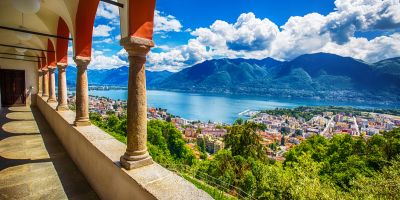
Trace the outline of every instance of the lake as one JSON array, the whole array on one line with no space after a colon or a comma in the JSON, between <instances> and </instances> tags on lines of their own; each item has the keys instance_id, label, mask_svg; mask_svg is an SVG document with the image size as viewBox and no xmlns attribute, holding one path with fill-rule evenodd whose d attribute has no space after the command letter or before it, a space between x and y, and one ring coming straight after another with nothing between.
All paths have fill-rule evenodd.
<instances>
[{"instance_id":1,"label":"lake","mask_svg":"<svg viewBox=\"0 0 400 200\"><path fill-rule=\"evenodd\" d=\"M337 106L349 106L361 108L395 108L399 106L380 104L353 102L344 102L324 101L305 99L273 99L265 97L256 97L232 95L226 96L211 95L190 93L175 92L154 90L148 90L147 93L148 106L167 109L169 113L191 120L212 121L217 122L232 123L238 118L244 116L238 115L242 112L248 110L261 110L279 108L293 108L299 106L326 106L330 105ZM127 100L127 90L90 90L89 95L102 96L117 100L118 99L123 100Z\"/></svg>"}]
</instances>

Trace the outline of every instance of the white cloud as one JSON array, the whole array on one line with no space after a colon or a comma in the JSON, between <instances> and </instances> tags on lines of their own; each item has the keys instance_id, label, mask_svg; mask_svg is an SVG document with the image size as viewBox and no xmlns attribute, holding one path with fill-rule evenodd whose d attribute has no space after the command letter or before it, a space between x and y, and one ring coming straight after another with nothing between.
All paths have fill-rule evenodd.
<instances>
[{"instance_id":1,"label":"white cloud","mask_svg":"<svg viewBox=\"0 0 400 200\"><path fill-rule=\"evenodd\" d=\"M161 12L156 10L155 12L154 21L154 31L155 33L170 32L180 32L182 28L182 26L179 20L177 20L174 16L170 15L163 15L165 14Z\"/></svg>"},{"instance_id":2,"label":"white cloud","mask_svg":"<svg viewBox=\"0 0 400 200\"><path fill-rule=\"evenodd\" d=\"M213 23L209 28L199 28L192 32L192 36L197 36L196 40L197 39L201 44L209 46L216 49L225 48L226 50L241 51L255 51L268 49L273 41L274 41L279 31L278 27L268 19L263 19L263 20L256 18L253 13L245 13L240 15L235 24L230 24L224 21L218 20Z\"/></svg>"},{"instance_id":3,"label":"white cloud","mask_svg":"<svg viewBox=\"0 0 400 200\"><path fill-rule=\"evenodd\" d=\"M209 50L207 51L205 46L201 44L195 39L190 39L187 45L184 45L173 48L168 47L169 51L156 53L154 52L150 52L147 60L149 70L159 71L163 70L174 71L178 71L183 68L187 67L204 60L211 58Z\"/></svg>"},{"instance_id":4,"label":"white cloud","mask_svg":"<svg viewBox=\"0 0 400 200\"><path fill-rule=\"evenodd\" d=\"M68 57L68 65L75 65L73 58L73 50L72 45L73 44L69 43L68 48L68 53L67 51Z\"/></svg>"},{"instance_id":5,"label":"white cloud","mask_svg":"<svg viewBox=\"0 0 400 200\"><path fill-rule=\"evenodd\" d=\"M94 27L93 34L93 36L98 37L106 37L110 36L111 33L110 32L115 28L105 25L99 25L96 27Z\"/></svg>"},{"instance_id":6,"label":"white cloud","mask_svg":"<svg viewBox=\"0 0 400 200\"><path fill-rule=\"evenodd\" d=\"M106 69L117 68L119 67L128 65L128 62L125 61L120 59L118 56L114 55L110 56L106 56L102 54L98 54L100 55L93 55L90 63L89 66L90 69Z\"/></svg>"},{"instance_id":7,"label":"white cloud","mask_svg":"<svg viewBox=\"0 0 400 200\"><path fill-rule=\"evenodd\" d=\"M182 68L183 66L183 61L184 63L185 59L183 56L181 51L177 49L172 50L167 52L155 53L150 52L148 56L148 63L150 63L150 66L148 66L149 69L156 70L156 71L163 70L176 71Z\"/></svg>"},{"instance_id":8,"label":"white cloud","mask_svg":"<svg viewBox=\"0 0 400 200\"><path fill-rule=\"evenodd\" d=\"M301 17L297 16L289 18L287 22L282 26L281 25L281 30L278 34L276 39L272 45L271 52L268 56L272 56L276 58L283 59L291 59L302 54L309 53L317 49L320 49L330 41L329 35L325 34L321 34L321 28L325 25L326 21L325 17L317 13L312 13Z\"/></svg>"},{"instance_id":9,"label":"white cloud","mask_svg":"<svg viewBox=\"0 0 400 200\"><path fill-rule=\"evenodd\" d=\"M126 61L128 60L121 59L118 55L113 55L109 56L105 55L103 51L101 50L96 50L92 49L92 56L91 61L88 67L91 69L107 69L116 68L129 65L130 64Z\"/></svg>"},{"instance_id":10,"label":"white cloud","mask_svg":"<svg viewBox=\"0 0 400 200\"><path fill-rule=\"evenodd\" d=\"M103 2L100 2L96 13L96 16L101 17L108 19L114 19L119 18L119 8L116 6L110 5Z\"/></svg>"},{"instance_id":11,"label":"white cloud","mask_svg":"<svg viewBox=\"0 0 400 200\"><path fill-rule=\"evenodd\" d=\"M116 43L120 40L114 41L110 38L106 38L102 40L94 40L93 43L96 44L107 43L105 44L109 44Z\"/></svg>"},{"instance_id":12,"label":"white cloud","mask_svg":"<svg viewBox=\"0 0 400 200\"><path fill-rule=\"evenodd\" d=\"M165 50L159 54L154 52L149 55L150 65L157 69L165 69L178 70L207 59L223 57L234 58L240 57L247 58L259 58L271 57L282 60L290 60L300 55L308 53L324 52L333 53L344 56L349 56L369 62L374 62L391 57L400 56L400 33L394 32L400 28L400 1L396 0L335 0L336 10L326 15L311 13L304 16L293 16L279 29L274 23L267 19L259 19L252 13L244 13L239 16L236 22L232 24L221 20L217 20L208 28L198 28L190 33L194 38L189 40L187 44ZM372 31L385 31L386 34L369 40L362 37L354 37L357 31L367 32Z\"/></svg>"},{"instance_id":13,"label":"white cloud","mask_svg":"<svg viewBox=\"0 0 400 200\"><path fill-rule=\"evenodd\" d=\"M154 22L154 29L155 33L170 32L180 32L182 28L182 26L179 20L177 20L175 16L169 15L164 15L166 14L157 10L155 11ZM110 5L103 2L100 2L96 14L97 17L101 17L112 21L109 22L113 25L119 25L119 8L116 6Z\"/></svg>"},{"instance_id":14,"label":"white cloud","mask_svg":"<svg viewBox=\"0 0 400 200\"><path fill-rule=\"evenodd\" d=\"M335 3L336 7L336 11L326 16L327 22L323 28L322 31L328 32L334 41L339 44L343 44L349 41L349 38L353 36L356 31L377 30L383 30L396 28L400 28L400 1L396 0L336 0Z\"/></svg>"},{"instance_id":15,"label":"white cloud","mask_svg":"<svg viewBox=\"0 0 400 200\"><path fill-rule=\"evenodd\" d=\"M329 43L322 48L321 51L324 52L332 53L344 56L348 56L366 61L372 63L384 59L399 56L400 54L400 33L395 33L389 36L383 36L377 37L371 40L368 40L364 38L359 38L351 37L348 43L342 45L332 42Z\"/></svg>"},{"instance_id":16,"label":"white cloud","mask_svg":"<svg viewBox=\"0 0 400 200\"><path fill-rule=\"evenodd\" d=\"M188 40L188 44L172 48L164 52L158 53L152 52L149 56L149 66L155 70L165 70L176 71L202 61L216 57L228 57L232 58L239 57L262 57L265 55L265 51L269 52L270 46L275 39L279 31L278 27L268 19L257 19L253 13L247 13L240 15L236 23L232 24L219 20L215 21L209 28L198 28L190 33L196 38Z\"/></svg>"},{"instance_id":17,"label":"white cloud","mask_svg":"<svg viewBox=\"0 0 400 200\"><path fill-rule=\"evenodd\" d=\"M128 54L125 49L122 48L117 54L117 55L120 59L125 60L127 61L128 59Z\"/></svg>"},{"instance_id":18,"label":"white cloud","mask_svg":"<svg viewBox=\"0 0 400 200\"><path fill-rule=\"evenodd\" d=\"M108 56L103 53L106 52L111 51L110 49L98 50L96 50L92 48L92 54L91 61L88 67L90 69L106 69L117 68L123 66L127 66L129 63L125 60L122 59L117 56L119 55L114 55ZM68 61L69 65L73 66L77 66L76 65L73 59L73 55L72 46L68 46Z\"/></svg>"},{"instance_id":19,"label":"white cloud","mask_svg":"<svg viewBox=\"0 0 400 200\"><path fill-rule=\"evenodd\" d=\"M157 46L153 47L153 50L158 49L165 51L167 51L173 49L171 46L165 45L155 45Z\"/></svg>"},{"instance_id":20,"label":"white cloud","mask_svg":"<svg viewBox=\"0 0 400 200\"><path fill-rule=\"evenodd\" d=\"M335 0L336 10L326 15L311 13L304 16L291 16L286 23L280 27L266 18L257 18L252 12L239 15L236 22L230 23L221 20L217 20L208 27L202 27L195 29L184 29L180 21L173 16L155 10L155 19L154 32L163 38L169 37L168 32L189 32L193 36L186 44L178 46L168 46L164 45L156 46L148 56L148 68L152 70L165 70L176 71L208 59L224 57L233 58L259 58L271 57L282 60L290 60L300 55L308 53L323 52L333 53L344 56L349 56L371 62L375 62L379 60L400 55L400 33L396 33L400 27L400 2L396 0ZM103 39L99 38L93 43L111 43L120 40L120 35L111 35L112 30L119 26L119 15L117 7L100 2L96 16L108 19L108 25L99 25L94 28L94 37L112 37ZM93 52L92 68L109 68L127 65L127 53L123 49L114 56L106 56L101 52ZM361 37L354 37L357 31L367 32L378 30L386 34L369 40Z\"/></svg>"},{"instance_id":21,"label":"white cloud","mask_svg":"<svg viewBox=\"0 0 400 200\"><path fill-rule=\"evenodd\" d=\"M233 29L230 28L218 31L218 29L214 28L215 32L219 32L223 34L230 34L226 41L229 49L236 50L254 51L255 50L264 50L270 48L271 43L276 37L279 31L278 27L272 22L268 19L263 19L263 20L256 18L253 13L248 13L246 14L241 14L237 20L237 22L233 25ZM227 30L232 30L232 32L227 32Z\"/></svg>"}]
</instances>

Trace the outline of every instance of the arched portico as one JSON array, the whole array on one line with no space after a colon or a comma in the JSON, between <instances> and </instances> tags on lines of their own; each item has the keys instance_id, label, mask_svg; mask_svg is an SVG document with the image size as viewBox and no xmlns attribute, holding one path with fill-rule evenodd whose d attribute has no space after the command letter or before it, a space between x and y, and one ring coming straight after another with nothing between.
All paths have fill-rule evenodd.
<instances>
[{"instance_id":1,"label":"arched portico","mask_svg":"<svg viewBox=\"0 0 400 200\"><path fill-rule=\"evenodd\" d=\"M42 96L44 97L48 97L49 95L49 76L47 64L47 58L44 52L42 50L42 55L43 59L41 63L42 65L41 69L42 69L43 77L43 81L42 88L43 86Z\"/></svg>"},{"instance_id":2,"label":"arched portico","mask_svg":"<svg viewBox=\"0 0 400 200\"><path fill-rule=\"evenodd\" d=\"M78 8L76 16L75 25L76 23L75 33L76 37L74 43L74 60L77 66L76 94L76 118L74 124L77 126L85 126L90 125L89 114L88 82L87 77L87 68L91 60L92 36L94 23L96 12L99 2L99 0L89 0L87 1L79 1Z\"/></svg>"},{"instance_id":3,"label":"arched portico","mask_svg":"<svg viewBox=\"0 0 400 200\"><path fill-rule=\"evenodd\" d=\"M41 96L43 91L43 86L42 88L43 80L43 73L41 67L42 69L42 57L41 59L38 55L37 60L38 76L37 80L37 84L38 92L37 94Z\"/></svg>"},{"instance_id":4,"label":"arched portico","mask_svg":"<svg viewBox=\"0 0 400 200\"><path fill-rule=\"evenodd\" d=\"M36 108L32 108L29 123L38 119L36 113L41 112L43 120L36 120L48 124L48 128L39 131L40 135L35 131L34 138L42 136L42 132L52 131L60 141L68 154L101 199L211 199L211 197L181 177L153 162L147 150L147 108L145 66L147 54L154 45L152 40L154 19L155 0L120 0L114 1L104 0L0 0L0 53L4 52L9 58L0 57L0 68L7 65L15 70L23 69L28 73L28 83L21 94L34 96ZM128 110L127 145L121 143L99 128L91 125L89 119L88 85L87 68L92 58L92 45L93 27L99 1L105 2L109 6L119 6L121 25L121 38L120 43L128 53L129 59ZM68 42L72 40L73 58L77 67L76 86L76 112L68 111L66 79L66 66L74 63L68 63ZM19 191L25 191L26 180L18 179L10 184L20 190L3 189L8 194L14 193L17 199L22 197ZM39 9L32 11L25 11L12 4L19 1L24 8L26 2L40 3ZM49 154L50 159L35 160L34 164L42 166L41 161L50 164L50 168L60 166L53 163L58 159L51 159L53 155ZM55 103L55 81L54 72L58 68L58 104ZM52 196L53 191L45 188L46 194L31 192L35 198ZM60 195L71 188L71 184L67 184L60 187ZM16 127L16 131L26 132L25 127ZM65 173L64 162L61 167L61 174ZM88 198L80 193L77 198ZM40 180L44 179L41 173L37 176ZM54 171L55 178L60 173ZM51 179L51 183L45 186L58 181ZM77 188L78 192L82 192L82 188ZM14 163L22 163L14 159ZM64 196L70 198L75 198L75 196ZM20 20L23 15L25 20ZM44 141L44 146L49 142ZM25 194L24 198L30 199Z\"/></svg>"},{"instance_id":5,"label":"arched portico","mask_svg":"<svg viewBox=\"0 0 400 200\"><path fill-rule=\"evenodd\" d=\"M38 63L38 82L39 94L47 98L48 103L58 102L57 111L67 110L67 92L65 71L68 64L67 53L70 33L73 39L73 58L77 67L76 88L76 109L75 126L90 126L89 116L88 87L87 68L91 60L93 27L97 9L100 0L67 0L41 1L41 9L35 13L26 13L16 12L10 0L0 2L0 6L7 7L6 12L1 13L0 25L3 21L7 26L17 26L20 20L16 20L20 15L25 17L23 23L29 31L46 34L33 34L32 39L25 41L20 41L12 35L12 31L0 32L14 44L19 42L23 45L38 50L28 50L27 54L37 55L41 58ZM120 9L121 25L121 39L120 43L128 53L130 66L128 90L128 109L127 148L125 153L121 158L122 165L127 169L132 169L153 163L146 146L147 140L147 109L145 67L146 55L154 45L152 40L153 35L155 0L118 0L121 5ZM55 85L55 71L58 67L58 99L56 98ZM15 17L11 22L2 19L9 18L5 13ZM12 51L11 49L0 47L0 50Z\"/></svg>"},{"instance_id":6,"label":"arched portico","mask_svg":"<svg viewBox=\"0 0 400 200\"><path fill-rule=\"evenodd\" d=\"M57 102L56 98L55 89L55 72L56 68L55 59L55 53L54 46L51 40L49 38L48 42L47 51L47 65L49 81L49 97L47 101L47 102L52 103L53 103Z\"/></svg>"},{"instance_id":7,"label":"arched portico","mask_svg":"<svg viewBox=\"0 0 400 200\"><path fill-rule=\"evenodd\" d=\"M57 63L58 73L58 104L56 110L59 111L63 111L68 110L67 93L67 92L66 69L68 65L68 41L67 39L57 38L56 62ZM57 31L57 35L58 35L68 39L70 31L69 33L68 27L64 20L60 17L59 19Z\"/></svg>"}]
</instances>

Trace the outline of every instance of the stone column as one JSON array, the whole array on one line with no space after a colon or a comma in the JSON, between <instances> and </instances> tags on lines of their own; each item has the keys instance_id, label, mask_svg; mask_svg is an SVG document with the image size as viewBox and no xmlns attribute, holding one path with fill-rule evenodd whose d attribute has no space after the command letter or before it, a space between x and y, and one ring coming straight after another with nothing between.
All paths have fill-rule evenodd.
<instances>
[{"instance_id":1,"label":"stone column","mask_svg":"<svg viewBox=\"0 0 400 200\"><path fill-rule=\"evenodd\" d=\"M43 86L42 88L43 80L43 74L42 70L38 70L38 84L37 91L37 95L41 96L43 91Z\"/></svg>"},{"instance_id":2,"label":"stone column","mask_svg":"<svg viewBox=\"0 0 400 200\"><path fill-rule=\"evenodd\" d=\"M49 95L49 76L48 69L42 69L43 75L43 82L42 86L43 88L42 97L48 97Z\"/></svg>"},{"instance_id":3,"label":"stone column","mask_svg":"<svg viewBox=\"0 0 400 200\"><path fill-rule=\"evenodd\" d=\"M74 122L75 127L76 126L87 126L91 125L89 118L89 107L88 88L87 71L87 67L90 62L90 58L75 56L74 60L77 66L77 71L76 92L76 118Z\"/></svg>"},{"instance_id":4,"label":"stone column","mask_svg":"<svg viewBox=\"0 0 400 200\"><path fill-rule=\"evenodd\" d=\"M58 71L58 104L56 110L59 111L64 111L69 110L68 105L67 98L67 89L66 74L66 70L67 64L65 63L57 63Z\"/></svg>"},{"instance_id":5,"label":"stone column","mask_svg":"<svg viewBox=\"0 0 400 200\"><path fill-rule=\"evenodd\" d=\"M47 101L49 103L53 103L57 102L55 91L55 73L54 73L56 68L50 68L48 69L49 89L49 97Z\"/></svg>"},{"instance_id":6,"label":"stone column","mask_svg":"<svg viewBox=\"0 0 400 200\"><path fill-rule=\"evenodd\" d=\"M143 39L141 38L129 37L121 40L121 44L128 53L129 65L128 94L127 109L127 150L120 160L123 167L128 170L152 164L153 161L147 150L147 110L146 87L145 67L146 55L154 44L152 40Z\"/></svg>"}]
</instances>

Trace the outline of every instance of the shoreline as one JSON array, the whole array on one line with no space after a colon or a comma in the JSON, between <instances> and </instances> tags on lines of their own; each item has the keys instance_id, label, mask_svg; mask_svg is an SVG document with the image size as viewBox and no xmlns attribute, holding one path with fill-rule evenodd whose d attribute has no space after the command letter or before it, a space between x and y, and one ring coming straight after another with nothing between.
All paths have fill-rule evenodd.
<instances>
[{"instance_id":1,"label":"shoreline","mask_svg":"<svg viewBox=\"0 0 400 200\"><path fill-rule=\"evenodd\" d=\"M373 108L359 108L352 106L336 106L328 105L320 106L316 105L314 106L296 106L292 108L285 108L263 109L246 109L238 113L238 117L236 119L240 119L247 120L251 119L261 113L265 113L269 111L273 111L284 110L294 111L300 109L305 109L305 110L309 109L314 110L319 109L323 110L320 112L330 112L334 110L337 112L364 112L374 114L383 114L391 117L395 117L400 119L400 109L395 109ZM204 123L206 123L206 121L198 119L189 119L185 117L177 115L173 113L169 113L167 108L159 107L148 106L148 109L153 108L157 109L161 109L167 111L170 115L178 117L185 120L194 122L197 121ZM103 96L95 95L89 95L90 97L99 98L104 98L112 100L117 100L112 98ZM218 124L222 124L233 125L234 121L229 123L225 122L217 121L210 121ZM119 101L126 103L127 100L119 99Z\"/></svg>"},{"instance_id":2,"label":"shoreline","mask_svg":"<svg viewBox=\"0 0 400 200\"><path fill-rule=\"evenodd\" d=\"M364 99L334 99L328 98L324 99L318 98L296 97L291 96L289 97L279 96L265 95L245 94L227 93L205 92L199 92L183 90L175 89L164 89L148 88L147 91L155 91L170 92L202 96L219 97L239 99L243 99L265 101L273 101L294 102L298 101L303 102L312 101L320 103L327 103L333 106L338 106L334 103L344 104L369 104L365 106L352 106L350 107L360 108L383 109L400 109L400 102L388 101L376 101ZM89 86L89 91L100 91L127 90L127 87L123 86L118 86L104 85L100 86L96 85L91 85L93 86ZM74 87L70 87L68 91L74 91ZM99 89L99 87L107 87L107 89ZM307 104L303 106L308 106Z\"/></svg>"}]
</instances>

